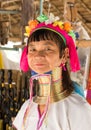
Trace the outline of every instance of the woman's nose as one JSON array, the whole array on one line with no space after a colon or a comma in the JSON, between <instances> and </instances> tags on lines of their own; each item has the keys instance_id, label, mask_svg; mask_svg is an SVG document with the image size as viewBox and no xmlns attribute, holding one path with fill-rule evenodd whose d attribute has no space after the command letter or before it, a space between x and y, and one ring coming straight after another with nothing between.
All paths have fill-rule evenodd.
<instances>
[{"instance_id":1,"label":"woman's nose","mask_svg":"<svg viewBox=\"0 0 91 130\"><path fill-rule=\"evenodd\" d=\"M44 57L44 52L42 51L37 51L35 56L39 56Z\"/></svg>"}]
</instances>

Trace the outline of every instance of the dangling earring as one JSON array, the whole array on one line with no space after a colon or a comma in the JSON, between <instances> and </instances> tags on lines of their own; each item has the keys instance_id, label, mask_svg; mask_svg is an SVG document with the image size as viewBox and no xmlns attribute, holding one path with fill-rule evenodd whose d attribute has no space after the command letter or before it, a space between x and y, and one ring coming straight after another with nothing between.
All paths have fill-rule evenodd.
<instances>
[{"instance_id":1,"label":"dangling earring","mask_svg":"<svg viewBox=\"0 0 91 130\"><path fill-rule=\"evenodd\" d=\"M61 67L62 67L65 72L66 70L65 63L61 63L60 66Z\"/></svg>"}]
</instances>

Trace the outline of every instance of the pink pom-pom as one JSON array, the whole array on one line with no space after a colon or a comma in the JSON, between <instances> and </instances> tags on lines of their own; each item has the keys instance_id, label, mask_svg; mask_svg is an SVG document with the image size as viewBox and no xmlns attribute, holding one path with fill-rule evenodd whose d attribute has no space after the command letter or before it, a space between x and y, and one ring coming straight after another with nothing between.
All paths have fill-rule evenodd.
<instances>
[{"instance_id":1,"label":"pink pom-pom","mask_svg":"<svg viewBox=\"0 0 91 130\"><path fill-rule=\"evenodd\" d=\"M23 50L21 56L20 62L20 66L21 70L24 70L22 71L26 72L30 69L29 68L27 57L27 45Z\"/></svg>"}]
</instances>

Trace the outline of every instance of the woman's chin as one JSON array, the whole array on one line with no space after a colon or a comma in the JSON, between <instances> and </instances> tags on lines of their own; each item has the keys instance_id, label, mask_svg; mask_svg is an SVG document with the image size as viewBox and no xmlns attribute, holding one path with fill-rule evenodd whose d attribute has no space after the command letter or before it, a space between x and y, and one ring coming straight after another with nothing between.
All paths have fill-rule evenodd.
<instances>
[{"instance_id":1,"label":"woman's chin","mask_svg":"<svg viewBox=\"0 0 91 130\"><path fill-rule=\"evenodd\" d=\"M35 72L39 74L43 74L48 72L52 70L45 70L39 69L41 70L34 70Z\"/></svg>"}]
</instances>

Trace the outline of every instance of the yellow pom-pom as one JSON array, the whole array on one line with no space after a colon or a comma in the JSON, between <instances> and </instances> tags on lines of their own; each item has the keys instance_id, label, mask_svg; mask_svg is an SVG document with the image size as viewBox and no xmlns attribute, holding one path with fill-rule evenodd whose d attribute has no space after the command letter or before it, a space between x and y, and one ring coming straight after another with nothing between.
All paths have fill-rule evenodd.
<instances>
[{"instance_id":1,"label":"yellow pom-pom","mask_svg":"<svg viewBox=\"0 0 91 130\"><path fill-rule=\"evenodd\" d=\"M53 24L53 26L59 26L61 30L62 28L63 30L63 22L61 21L55 21Z\"/></svg>"}]
</instances>

